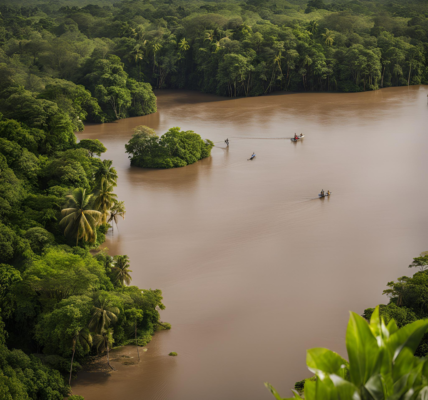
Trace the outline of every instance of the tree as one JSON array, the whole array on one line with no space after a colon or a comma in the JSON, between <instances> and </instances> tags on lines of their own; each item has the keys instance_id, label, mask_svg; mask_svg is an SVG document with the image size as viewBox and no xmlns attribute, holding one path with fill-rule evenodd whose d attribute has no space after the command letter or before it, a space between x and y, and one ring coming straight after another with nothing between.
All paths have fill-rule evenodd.
<instances>
[{"instance_id":1,"label":"tree","mask_svg":"<svg viewBox=\"0 0 428 400\"><path fill-rule=\"evenodd\" d=\"M103 179L98 190L97 191L97 195L94 202L94 208L101 213L101 223L105 225L107 223L107 219L110 213L110 210L115 202L117 201L117 195L113 193L114 186L105 179Z\"/></svg>"},{"instance_id":2,"label":"tree","mask_svg":"<svg viewBox=\"0 0 428 400\"><path fill-rule=\"evenodd\" d=\"M93 339L91 334L87 328L81 328L80 330L76 330L74 336L72 340L72 354L70 370L69 381L69 385L71 385L72 372L73 368L73 362L75 354L76 348L76 344L78 343L83 347L84 347L89 350L92 345Z\"/></svg>"},{"instance_id":3,"label":"tree","mask_svg":"<svg viewBox=\"0 0 428 400\"><path fill-rule=\"evenodd\" d=\"M137 326L138 328L138 323L140 323L143 321L144 311L136 308L132 308L125 311L128 319L132 321L134 326L135 345L137 349L138 359L140 361L138 341L138 333Z\"/></svg>"},{"instance_id":4,"label":"tree","mask_svg":"<svg viewBox=\"0 0 428 400\"><path fill-rule=\"evenodd\" d=\"M325 28L325 33L322 33L322 37L324 38L324 41L327 46L332 46L334 42L334 34L329 29Z\"/></svg>"},{"instance_id":5,"label":"tree","mask_svg":"<svg viewBox=\"0 0 428 400\"><path fill-rule=\"evenodd\" d=\"M110 215L107 221L109 223L113 222L117 227L119 218L120 217L124 219L125 219L126 209L125 211L125 206L123 201L118 201L120 202L115 202L110 210ZM111 225L114 230L113 226L115 225Z\"/></svg>"},{"instance_id":6,"label":"tree","mask_svg":"<svg viewBox=\"0 0 428 400\"><path fill-rule=\"evenodd\" d=\"M109 367L113 370L115 369L110 365L109 354L109 350L111 346L112 346L114 342L113 335L113 330L112 328L108 328L106 329L102 329L100 333L94 335L93 342L97 350L97 352L102 352L102 354L105 350L107 354L107 363Z\"/></svg>"},{"instance_id":7,"label":"tree","mask_svg":"<svg viewBox=\"0 0 428 400\"><path fill-rule=\"evenodd\" d=\"M112 166L113 162L110 160L103 160L99 167L95 173L95 181L97 185L99 187L104 179L108 184L113 186L117 186L117 182L118 176L116 171L114 167Z\"/></svg>"},{"instance_id":8,"label":"tree","mask_svg":"<svg viewBox=\"0 0 428 400\"><path fill-rule=\"evenodd\" d=\"M418 358L413 355L418 345L428 328L428 320L419 320L399 329L393 319L386 326L377 306L371 317L370 323L356 313L351 313L346 335L346 344L349 363L335 352L322 348L315 348L307 351L307 366L317 377L313 380L305 380L304 391L306 400L322 400L327 399L334 400L349 399L392 400L423 399L428 393L427 374L428 360ZM270 384L265 384L277 400L282 399L276 391ZM295 390L293 399L303 399Z\"/></svg>"},{"instance_id":9,"label":"tree","mask_svg":"<svg viewBox=\"0 0 428 400\"><path fill-rule=\"evenodd\" d=\"M114 306L111 299L105 295L101 294L95 298L94 305L92 311L92 315L91 319L89 323L89 328L94 332L99 334L109 327L111 323L115 323L117 321L120 311L118 307Z\"/></svg>"},{"instance_id":10,"label":"tree","mask_svg":"<svg viewBox=\"0 0 428 400\"><path fill-rule=\"evenodd\" d=\"M78 147L81 148L87 149L91 158L95 155L100 156L101 154L106 152L107 150L103 144L97 139L83 139L78 143Z\"/></svg>"},{"instance_id":11,"label":"tree","mask_svg":"<svg viewBox=\"0 0 428 400\"><path fill-rule=\"evenodd\" d=\"M118 255L114 257L114 262L112 270L114 277L115 282L120 284L122 286L130 284L132 279L130 273L133 271L129 269L130 267L129 260L128 256L124 255Z\"/></svg>"},{"instance_id":12,"label":"tree","mask_svg":"<svg viewBox=\"0 0 428 400\"><path fill-rule=\"evenodd\" d=\"M92 194L86 195L86 189L77 188L72 194L67 196L69 207L62 210L61 213L64 216L60 222L60 227L63 227L65 236L76 237L76 247L78 244L79 239L92 243L96 241L96 227L99 225L102 214L98 211L93 209L91 205Z\"/></svg>"}]
</instances>

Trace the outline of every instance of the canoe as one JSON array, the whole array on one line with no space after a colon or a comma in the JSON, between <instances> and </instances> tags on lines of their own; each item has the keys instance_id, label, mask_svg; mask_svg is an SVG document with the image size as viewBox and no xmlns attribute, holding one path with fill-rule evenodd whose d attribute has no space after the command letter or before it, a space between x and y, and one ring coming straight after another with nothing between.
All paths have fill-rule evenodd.
<instances>
[{"instance_id":1,"label":"canoe","mask_svg":"<svg viewBox=\"0 0 428 400\"><path fill-rule=\"evenodd\" d=\"M294 138L294 137L290 139L292 142L297 142L299 140L304 138L306 136L304 135L300 137L299 135L297 139Z\"/></svg>"},{"instance_id":2,"label":"canoe","mask_svg":"<svg viewBox=\"0 0 428 400\"><path fill-rule=\"evenodd\" d=\"M319 194L318 197L321 198L328 197L332 194L331 193L329 194L325 193L324 195Z\"/></svg>"},{"instance_id":3,"label":"canoe","mask_svg":"<svg viewBox=\"0 0 428 400\"><path fill-rule=\"evenodd\" d=\"M255 156L251 156L249 160L252 160L257 156L253 155Z\"/></svg>"}]
</instances>

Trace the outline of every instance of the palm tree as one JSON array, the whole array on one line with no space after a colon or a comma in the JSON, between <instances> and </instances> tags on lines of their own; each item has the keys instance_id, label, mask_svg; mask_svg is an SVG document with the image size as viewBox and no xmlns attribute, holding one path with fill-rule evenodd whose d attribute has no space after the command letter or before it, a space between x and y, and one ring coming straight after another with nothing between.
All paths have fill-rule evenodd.
<instances>
[{"instance_id":1,"label":"palm tree","mask_svg":"<svg viewBox=\"0 0 428 400\"><path fill-rule=\"evenodd\" d=\"M154 42L152 45L153 59L153 71L154 73L156 62L156 53L162 48L162 44L158 42Z\"/></svg>"},{"instance_id":2,"label":"palm tree","mask_svg":"<svg viewBox=\"0 0 428 400\"><path fill-rule=\"evenodd\" d=\"M205 40L207 40L211 42L214 40L214 31L209 31L205 33Z\"/></svg>"},{"instance_id":3,"label":"palm tree","mask_svg":"<svg viewBox=\"0 0 428 400\"><path fill-rule=\"evenodd\" d=\"M86 189L79 188L74 190L72 194L66 196L69 203L69 208L65 208L60 212L64 216L58 225L65 228L64 232L65 236L76 236L76 247L80 238L88 242L94 242L96 239L96 228L99 224L101 214L99 211L93 210L90 202L93 194L86 195Z\"/></svg>"},{"instance_id":4,"label":"palm tree","mask_svg":"<svg viewBox=\"0 0 428 400\"><path fill-rule=\"evenodd\" d=\"M185 38L182 38L178 45L179 49L179 50L183 52L188 50L190 49L190 45L188 43Z\"/></svg>"},{"instance_id":5,"label":"palm tree","mask_svg":"<svg viewBox=\"0 0 428 400\"><path fill-rule=\"evenodd\" d=\"M92 311L92 315L91 319L89 323L89 327L93 332L100 333L109 327L110 323L113 323L117 321L120 311L117 307L113 306L112 301L106 297L101 295L95 301Z\"/></svg>"},{"instance_id":6,"label":"palm tree","mask_svg":"<svg viewBox=\"0 0 428 400\"><path fill-rule=\"evenodd\" d=\"M96 184L99 186L104 178L110 185L117 186L117 181L118 177L117 172L113 166L112 165L113 162L110 160L103 160L102 164L100 166L96 172L95 175Z\"/></svg>"},{"instance_id":7,"label":"palm tree","mask_svg":"<svg viewBox=\"0 0 428 400\"><path fill-rule=\"evenodd\" d=\"M112 370L114 370L114 368L110 365L109 356L109 350L112 345L114 342L113 333L113 329L111 328L107 328L109 329L103 329L100 334L98 334L94 335L94 344L97 350L97 352L102 352L106 351L107 353L107 363Z\"/></svg>"},{"instance_id":8,"label":"palm tree","mask_svg":"<svg viewBox=\"0 0 428 400\"><path fill-rule=\"evenodd\" d=\"M115 274L114 278L116 283L120 283L122 287L125 283L128 285L130 284L132 279L129 273L133 271L129 269L130 267L129 260L128 256L124 255L119 255L114 257L114 265L112 269L113 273Z\"/></svg>"},{"instance_id":9,"label":"palm tree","mask_svg":"<svg viewBox=\"0 0 428 400\"><path fill-rule=\"evenodd\" d=\"M109 223L114 222L114 224L118 225L118 221L119 217L125 218L126 211L125 208L124 203L123 201L119 201L114 203L110 210L110 215L107 222ZM113 227L115 225L112 225L112 229Z\"/></svg>"},{"instance_id":10,"label":"palm tree","mask_svg":"<svg viewBox=\"0 0 428 400\"><path fill-rule=\"evenodd\" d=\"M76 347L77 342L87 350L89 351L90 348L92 344L92 336L88 329L87 328L83 328L83 329L76 331L74 336L72 340L72 355L69 380L69 385L71 385L72 371L74 358Z\"/></svg>"},{"instance_id":11,"label":"palm tree","mask_svg":"<svg viewBox=\"0 0 428 400\"><path fill-rule=\"evenodd\" d=\"M325 44L328 46L332 46L334 42L334 36L333 32L326 28L324 33L322 35L325 41Z\"/></svg>"},{"instance_id":12,"label":"palm tree","mask_svg":"<svg viewBox=\"0 0 428 400\"><path fill-rule=\"evenodd\" d=\"M307 27L307 30L313 34L315 34L318 30L318 23L314 20L312 21L310 21Z\"/></svg>"},{"instance_id":13,"label":"palm tree","mask_svg":"<svg viewBox=\"0 0 428 400\"><path fill-rule=\"evenodd\" d=\"M145 52L144 50L144 46L145 46L147 41L145 39L144 42L137 44L129 54L129 58L133 60L138 67L139 69L139 78L141 81L141 61L143 60Z\"/></svg>"},{"instance_id":14,"label":"palm tree","mask_svg":"<svg viewBox=\"0 0 428 400\"><path fill-rule=\"evenodd\" d=\"M115 202L117 202L117 195L113 193L113 185L109 183L105 178L101 182L100 187L97 192L97 196L94 203L94 207L101 212L102 218L101 220L104 225L107 223L107 217L109 216L110 210Z\"/></svg>"}]
</instances>

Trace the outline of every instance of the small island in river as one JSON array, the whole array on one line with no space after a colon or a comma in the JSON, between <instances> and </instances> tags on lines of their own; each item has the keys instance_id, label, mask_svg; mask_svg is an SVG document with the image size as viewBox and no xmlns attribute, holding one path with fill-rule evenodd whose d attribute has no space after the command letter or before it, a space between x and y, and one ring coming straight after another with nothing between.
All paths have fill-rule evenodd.
<instances>
[{"instance_id":1,"label":"small island in river","mask_svg":"<svg viewBox=\"0 0 428 400\"><path fill-rule=\"evenodd\" d=\"M209 140L203 140L201 136L192 131L183 131L178 127L171 128L161 137L157 136L154 130L146 126L141 125L135 128L133 136L125 146L126 152L130 154L131 165L144 168L157 168L164 169L182 167L192 164L202 159L210 156L214 143Z\"/></svg>"}]
</instances>

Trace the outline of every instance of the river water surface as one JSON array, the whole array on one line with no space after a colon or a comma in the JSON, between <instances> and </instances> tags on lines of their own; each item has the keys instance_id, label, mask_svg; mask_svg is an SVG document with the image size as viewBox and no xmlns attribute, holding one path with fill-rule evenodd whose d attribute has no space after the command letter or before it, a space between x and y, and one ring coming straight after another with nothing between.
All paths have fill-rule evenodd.
<instances>
[{"instance_id":1,"label":"river water surface","mask_svg":"<svg viewBox=\"0 0 428 400\"><path fill-rule=\"evenodd\" d=\"M428 184L427 87L422 86L353 94L289 94L232 100L191 92L158 92L158 114L88 127L78 138L100 139L108 149L105 157L113 160L119 174L118 197L126 203L127 215L105 244L112 254L126 254L130 257L134 284L144 288L158 288L163 291L166 310L162 312L162 320L172 323L172 330L157 333L138 365L113 364L118 369L109 376L97 373L81 373L73 385L73 392L91 400L145 399L150 400L252 400L273 399L262 383L269 380L285 398L295 382L311 375L305 367L305 349L312 347L327 347L346 356L344 339L349 309L361 314L365 308L389 301L382 293L387 282L413 272L407 268L412 259L428 248ZM133 128L142 124L149 126L160 134L175 126L194 131L217 143L210 158L188 167L171 170L144 170L130 167L124 146L131 136ZM303 141L293 144L289 139L295 132L307 135ZM321 189L332 191L331 199L316 199ZM128 347L117 353L136 357L135 349ZM258 155L254 161L246 161L253 151ZM225 148L223 140L230 138L230 148ZM170 351L176 351L179 357L167 357Z\"/></svg>"}]
</instances>

